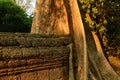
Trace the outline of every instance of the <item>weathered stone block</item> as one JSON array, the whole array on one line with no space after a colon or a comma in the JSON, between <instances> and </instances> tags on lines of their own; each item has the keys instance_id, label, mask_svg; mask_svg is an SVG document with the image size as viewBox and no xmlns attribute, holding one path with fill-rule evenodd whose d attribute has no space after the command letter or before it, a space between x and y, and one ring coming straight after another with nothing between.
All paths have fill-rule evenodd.
<instances>
[{"instance_id":1,"label":"weathered stone block","mask_svg":"<svg viewBox=\"0 0 120 80\"><path fill-rule=\"evenodd\" d=\"M38 64L42 64L43 63L44 65L44 59L28 59L27 61L27 65L31 65Z\"/></svg>"},{"instance_id":2,"label":"weathered stone block","mask_svg":"<svg viewBox=\"0 0 120 80\"><path fill-rule=\"evenodd\" d=\"M8 67L8 62L6 61L0 61L0 69Z\"/></svg>"},{"instance_id":3,"label":"weathered stone block","mask_svg":"<svg viewBox=\"0 0 120 80\"><path fill-rule=\"evenodd\" d=\"M3 47L2 49L2 53L1 53L2 55L2 59L19 59L23 58L22 52L20 48L18 47L14 47L10 46L12 47L8 46L10 47Z\"/></svg>"},{"instance_id":4,"label":"weathered stone block","mask_svg":"<svg viewBox=\"0 0 120 80\"><path fill-rule=\"evenodd\" d=\"M15 46L26 47L30 47L34 46L32 47L47 46L47 47L50 46L48 47L59 46L66 45L72 42L71 39L72 38L67 36L67 37L62 36L48 35L39 35L35 34L37 35L33 34L29 34L25 33L27 34L23 33L25 34L21 33L14 34L10 33L6 33L4 34L0 33L0 46Z\"/></svg>"},{"instance_id":5,"label":"weathered stone block","mask_svg":"<svg viewBox=\"0 0 120 80\"><path fill-rule=\"evenodd\" d=\"M9 75L11 76L6 76L0 77L0 80L21 80L19 76L15 75Z\"/></svg>"},{"instance_id":6,"label":"weathered stone block","mask_svg":"<svg viewBox=\"0 0 120 80\"><path fill-rule=\"evenodd\" d=\"M63 67L59 68L55 68L50 70L50 80L69 80L68 77L69 72L68 67Z\"/></svg>"},{"instance_id":7,"label":"weathered stone block","mask_svg":"<svg viewBox=\"0 0 120 80\"><path fill-rule=\"evenodd\" d=\"M37 71L28 73L24 73L20 74L21 78L21 80L49 80L49 70L40 70L42 71Z\"/></svg>"},{"instance_id":8,"label":"weathered stone block","mask_svg":"<svg viewBox=\"0 0 120 80\"><path fill-rule=\"evenodd\" d=\"M8 36L8 33L4 33L6 34L0 34L0 80L58 80L68 80L68 78L63 78L63 75L66 75L67 73L68 66L69 60L69 55L70 51L69 47L66 46L70 43L71 43L71 39L72 38L63 36L64 37L58 36L52 36L29 34L14 34L10 33ZM67 67L66 69L62 68L64 67ZM65 72L66 70L67 72ZM66 74L63 74L64 73ZM53 76L55 77L52 77Z\"/></svg>"},{"instance_id":9,"label":"weathered stone block","mask_svg":"<svg viewBox=\"0 0 120 80\"><path fill-rule=\"evenodd\" d=\"M0 76L1 76L7 75L8 70L3 68L4 69L0 69Z\"/></svg>"},{"instance_id":10,"label":"weathered stone block","mask_svg":"<svg viewBox=\"0 0 120 80\"><path fill-rule=\"evenodd\" d=\"M31 38L25 37L19 37L17 36L16 38L17 42L20 47L31 47L32 46L32 42Z\"/></svg>"},{"instance_id":11,"label":"weathered stone block","mask_svg":"<svg viewBox=\"0 0 120 80\"><path fill-rule=\"evenodd\" d=\"M25 60L10 60L8 63L8 67L14 67L12 68L23 66L27 64L27 61Z\"/></svg>"},{"instance_id":12,"label":"weathered stone block","mask_svg":"<svg viewBox=\"0 0 120 80\"><path fill-rule=\"evenodd\" d=\"M5 46L10 45L8 46L17 45L17 42L15 38L13 37L15 36L10 37L12 36L0 36L0 45Z\"/></svg>"},{"instance_id":13,"label":"weathered stone block","mask_svg":"<svg viewBox=\"0 0 120 80\"><path fill-rule=\"evenodd\" d=\"M39 49L38 48L34 48L30 47L31 48L22 48L21 51L22 49L23 58L33 58L38 57L39 53L38 51Z\"/></svg>"}]
</instances>

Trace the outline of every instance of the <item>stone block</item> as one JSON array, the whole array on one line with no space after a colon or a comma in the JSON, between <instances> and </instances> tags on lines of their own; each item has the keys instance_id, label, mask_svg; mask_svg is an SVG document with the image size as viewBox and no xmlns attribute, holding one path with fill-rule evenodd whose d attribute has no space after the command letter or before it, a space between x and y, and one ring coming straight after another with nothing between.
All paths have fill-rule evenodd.
<instances>
[{"instance_id":1,"label":"stone block","mask_svg":"<svg viewBox=\"0 0 120 80\"><path fill-rule=\"evenodd\" d=\"M2 51L1 55L2 53L2 59L21 59L23 57L21 49L18 47L13 47L9 46L8 47L4 47L3 46Z\"/></svg>"},{"instance_id":2,"label":"stone block","mask_svg":"<svg viewBox=\"0 0 120 80\"><path fill-rule=\"evenodd\" d=\"M50 69L50 80L70 80L68 78L69 72L68 67L62 67L58 68Z\"/></svg>"},{"instance_id":3,"label":"stone block","mask_svg":"<svg viewBox=\"0 0 120 80\"><path fill-rule=\"evenodd\" d=\"M6 61L0 61L0 69L8 67L8 62Z\"/></svg>"},{"instance_id":4,"label":"stone block","mask_svg":"<svg viewBox=\"0 0 120 80\"><path fill-rule=\"evenodd\" d=\"M22 66L27 65L27 61L25 60L10 60L8 63L8 67L11 68L9 67L13 67L13 68Z\"/></svg>"},{"instance_id":5,"label":"stone block","mask_svg":"<svg viewBox=\"0 0 120 80\"><path fill-rule=\"evenodd\" d=\"M37 71L26 73L24 73L20 74L21 78L21 80L49 80L49 70L40 70L42 71Z\"/></svg>"},{"instance_id":6,"label":"stone block","mask_svg":"<svg viewBox=\"0 0 120 80\"><path fill-rule=\"evenodd\" d=\"M6 33L4 34L0 34L0 46L13 46L28 47L34 47L45 46L49 47L58 46L67 45L72 42L71 37L66 36L62 36L48 35L39 35L35 34L37 35L33 34L29 34L25 33L27 34L23 33L25 34L21 33L14 34L10 33Z\"/></svg>"}]
</instances>

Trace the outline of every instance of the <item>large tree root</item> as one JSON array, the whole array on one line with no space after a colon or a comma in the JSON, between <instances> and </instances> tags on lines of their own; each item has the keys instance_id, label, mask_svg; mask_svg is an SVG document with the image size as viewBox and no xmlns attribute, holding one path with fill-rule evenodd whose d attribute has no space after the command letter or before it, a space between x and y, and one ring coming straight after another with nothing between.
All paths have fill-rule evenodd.
<instances>
[{"instance_id":1,"label":"large tree root","mask_svg":"<svg viewBox=\"0 0 120 80\"><path fill-rule=\"evenodd\" d=\"M88 76L89 76L93 77L92 78L88 80L120 80L120 78L113 69L109 63L104 55L104 54L101 47L100 42L97 36L94 32L91 32L89 28L87 28L85 29L86 35L87 49L88 51L89 65L88 69L89 67L89 72Z\"/></svg>"}]
</instances>

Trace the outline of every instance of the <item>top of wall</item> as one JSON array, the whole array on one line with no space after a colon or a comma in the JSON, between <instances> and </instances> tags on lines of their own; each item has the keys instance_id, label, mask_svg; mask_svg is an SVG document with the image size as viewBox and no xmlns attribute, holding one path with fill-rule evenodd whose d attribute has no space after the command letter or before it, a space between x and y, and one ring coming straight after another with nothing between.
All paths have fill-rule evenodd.
<instances>
[{"instance_id":1,"label":"top of wall","mask_svg":"<svg viewBox=\"0 0 120 80\"><path fill-rule=\"evenodd\" d=\"M33 47L44 46L51 47L49 46L53 47L51 46L57 46L66 45L70 43L71 42L71 38L66 35L58 35L60 36L54 35L44 35L36 34L22 33L0 33L0 46L13 46L28 47Z\"/></svg>"}]
</instances>

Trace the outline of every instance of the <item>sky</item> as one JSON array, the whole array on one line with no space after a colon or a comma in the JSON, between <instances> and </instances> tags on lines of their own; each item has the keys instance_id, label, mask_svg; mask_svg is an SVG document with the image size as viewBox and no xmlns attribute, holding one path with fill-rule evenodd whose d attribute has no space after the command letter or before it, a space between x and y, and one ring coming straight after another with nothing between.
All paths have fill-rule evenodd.
<instances>
[{"instance_id":1,"label":"sky","mask_svg":"<svg viewBox=\"0 0 120 80\"><path fill-rule=\"evenodd\" d=\"M24 7L24 6L28 8L27 9L26 13L29 15L32 15L30 14L34 13L35 3L36 5L36 0L29 0L28 1L30 1L30 4L28 6L26 1L27 1L28 0L21 0L22 1L16 0L16 3L19 5ZM26 6L26 5L27 5L27 6Z\"/></svg>"},{"instance_id":2,"label":"sky","mask_svg":"<svg viewBox=\"0 0 120 80\"><path fill-rule=\"evenodd\" d=\"M34 13L34 11L36 0L32 0L31 5L27 12L28 14L29 15L33 13Z\"/></svg>"}]
</instances>

